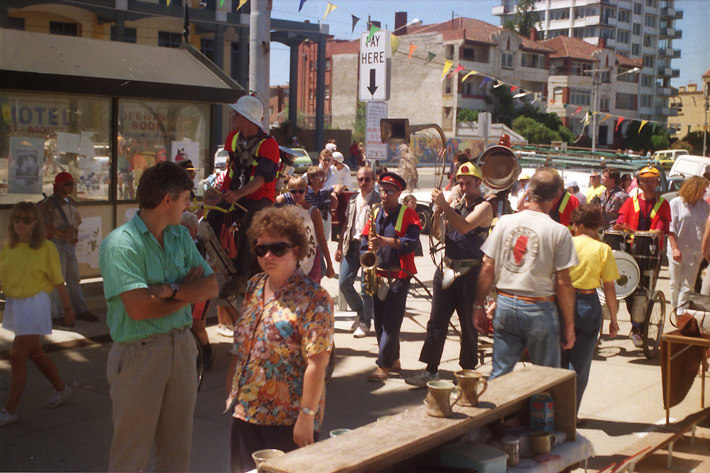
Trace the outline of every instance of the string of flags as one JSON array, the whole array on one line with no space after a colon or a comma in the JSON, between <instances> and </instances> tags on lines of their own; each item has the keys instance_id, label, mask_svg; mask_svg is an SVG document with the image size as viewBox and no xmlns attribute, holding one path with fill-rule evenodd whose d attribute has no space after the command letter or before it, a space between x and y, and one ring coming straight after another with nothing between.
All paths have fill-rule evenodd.
<instances>
[{"instance_id":1,"label":"string of flags","mask_svg":"<svg viewBox=\"0 0 710 473\"><path fill-rule=\"evenodd\" d=\"M508 83L498 78L487 75L473 69L467 70L464 66L458 65L455 68L452 60L444 58L440 80L449 79L458 74L466 71L461 80L462 84L474 76L480 76L481 80L478 89L482 88L490 82L495 81L492 87L497 88L503 86L507 87L515 99L522 99L529 95L533 95L533 101L547 102L552 105L556 103L555 99L548 99L539 92L527 90L518 85ZM562 107L566 110L574 106L575 110L568 116L573 117L584 111L583 130L591 121L594 116L604 113L603 117L599 123L603 123L611 117L616 117L615 132L624 121L635 121L639 118L623 116L590 110L564 102ZM427 50L426 56L421 58L414 54L418 46L412 43L408 43L408 52L399 51L400 39L397 35L391 34L391 45L392 53L406 54L410 64L413 58L425 60L423 65L435 64L439 61L434 62L437 54ZM339 6L328 1L322 18L323 22ZM641 119L638 132L642 130L646 124L651 123L655 130L655 125L667 126L662 122ZM381 28L368 21L369 29L367 39L368 41ZM341 10L351 15L351 34L361 18L341 8ZM300 12L307 0L299 0L299 6L298 11ZM239 0L238 10L249 0ZM220 7L225 0L220 0Z\"/></svg>"}]
</instances>

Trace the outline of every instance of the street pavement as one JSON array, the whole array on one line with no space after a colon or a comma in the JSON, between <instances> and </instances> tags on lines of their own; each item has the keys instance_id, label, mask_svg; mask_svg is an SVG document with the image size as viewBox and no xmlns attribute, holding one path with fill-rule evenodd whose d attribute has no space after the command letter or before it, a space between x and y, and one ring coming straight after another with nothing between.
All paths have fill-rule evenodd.
<instances>
[{"instance_id":1,"label":"street pavement","mask_svg":"<svg viewBox=\"0 0 710 473\"><path fill-rule=\"evenodd\" d=\"M75 392L57 409L42 408L52 389L49 384L30 362L27 386L18 409L19 422L0 428L0 471L106 471L112 430L109 391L105 370L110 345L105 320L106 306L102 296L100 279L84 283L90 309L100 316L100 322L78 321L73 329L55 329L52 335L45 337L45 343L62 376ZM628 313L623 308L619 315L621 335L612 341L605 335L593 362L589 383L578 415L587 422L578 431L592 442L596 455L589 463L590 471L597 471L619 458L616 454L665 422L665 412L662 405L661 376L658 358L648 361L627 336L630 326ZM418 359L431 306L425 291L419 288L410 294L401 335L401 361L404 369L384 383L367 382L366 377L375 367L377 345L374 335L355 340L349 332L355 313L337 310L335 316L337 361L333 377L327 384L326 416L321 435L324 439L335 428L355 428L422 403L426 391L405 385L404 378L423 368ZM207 329L215 348L215 363L206 374L197 401L193 439L191 471L200 472L228 471L229 416L224 413L225 377L231 340L218 336L215 324ZM8 356L13 334L0 328L0 402L4 403L9 389L10 367ZM440 369L440 377L453 380L453 372L458 369L459 342L450 330ZM679 420L700 409L700 383L697 379L686 399L671 410L672 420ZM434 269L432 261L426 256L417 259L420 281L430 287ZM323 280L324 286L337 302L337 280ZM667 273L664 269L657 287L668 294ZM490 374L490 356L486 356L485 363L478 368L483 374ZM428 248L427 236L422 236L425 254ZM370 448L377 448L376 438ZM331 242L331 255L336 245Z\"/></svg>"}]
</instances>

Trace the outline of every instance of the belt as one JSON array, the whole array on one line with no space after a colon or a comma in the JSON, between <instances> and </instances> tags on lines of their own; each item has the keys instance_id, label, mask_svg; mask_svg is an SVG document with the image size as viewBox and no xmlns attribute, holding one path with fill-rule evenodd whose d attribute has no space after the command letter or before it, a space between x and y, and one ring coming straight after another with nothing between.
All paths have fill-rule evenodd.
<instances>
[{"instance_id":1,"label":"belt","mask_svg":"<svg viewBox=\"0 0 710 473\"><path fill-rule=\"evenodd\" d=\"M590 294L594 294L597 292L596 289L577 289L575 290L577 294L585 294L589 295Z\"/></svg>"},{"instance_id":2,"label":"belt","mask_svg":"<svg viewBox=\"0 0 710 473\"><path fill-rule=\"evenodd\" d=\"M550 302L554 301L554 296L531 296L515 295L511 294L498 290L497 291L498 294L503 296L508 297L530 303L537 302Z\"/></svg>"},{"instance_id":3,"label":"belt","mask_svg":"<svg viewBox=\"0 0 710 473\"><path fill-rule=\"evenodd\" d=\"M378 276L385 277L391 279L398 279L400 274L401 270L385 270L377 268L376 273Z\"/></svg>"},{"instance_id":4,"label":"belt","mask_svg":"<svg viewBox=\"0 0 710 473\"><path fill-rule=\"evenodd\" d=\"M481 259L452 259L445 256L444 262L448 267L453 269L457 271L460 271L464 269L468 269L480 266L481 264Z\"/></svg>"}]
</instances>

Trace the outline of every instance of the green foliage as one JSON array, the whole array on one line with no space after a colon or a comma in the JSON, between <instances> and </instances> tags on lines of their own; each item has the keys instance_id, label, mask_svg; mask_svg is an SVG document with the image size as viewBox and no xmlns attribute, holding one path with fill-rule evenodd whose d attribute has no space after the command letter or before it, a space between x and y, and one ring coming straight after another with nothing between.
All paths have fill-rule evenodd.
<instances>
[{"instance_id":1,"label":"green foliage","mask_svg":"<svg viewBox=\"0 0 710 473\"><path fill-rule=\"evenodd\" d=\"M677 147L681 147L688 150L692 154L698 155L702 155L703 147L703 140L704 136L703 131L696 131L688 133L679 143ZM708 146L710 146L710 138L708 138Z\"/></svg>"},{"instance_id":2,"label":"green foliage","mask_svg":"<svg viewBox=\"0 0 710 473\"><path fill-rule=\"evenodd\" d=\"M647 124L639 131L641 124L639 120L634 120L628 127L626 133L626 147L634 150L655 151L669 148L670 144L670 139L665 129L657 125Z\"/></svg>"},{"instance_id":3,"label":"green foliage","mask_svg":"<svg viewBox=\"0 0 710 473\"><path fill-rule=\"evenodd\" d=\"M559 141L562 139L560 133L546 126L533 118L527 117L521 115L514 119L512 128L527 139L530 144L549 144L553 141Z\"/></svg>"},{"instance_id":4,"label":"green foliage","mask_svg":"<svg viewBox=\"0 0 710 473\"><path fill-rule=\"evenodd\" d=\"M559 116L555 113L544 113L537 108L526 102L518 112L520 116L513 121L513 130L520 132L515 127L516 121L522 117L532 120L538 125L548 130L554 134L542 130L538 127L531 128L527 125L529 136L523 134L531 144L547 144L551 141L544 141L550 136L557 136L549 139L556 141L566 141L571 144L576 140L576 136L567 128L563 125ZM519 121L521 127L523 123L527 124L527 121Z\"/></svg>"},{"instance_id":5,"label":"green foliage","mask_svg":"<svg viewBox=\"0 0 710 473\"><path fill-rule=\"evenodd\" d=\"M516 11L512 19L513 28L509 28L505 26L507 29L511 29L523 36L529 37L530 32L539 22L538 14L535 10L535 4L536 0L518 0L516 7Z\"/></svg>"},{"instance_id":6,"label":"green foliage","mask_svg":"<svg viewBox=\"0 0 710 473\"><path fill-rule=\"evenodd\" d=\"M508 30L511 31L516 31L516 26L513 20L509 18L509 19L506 20L503 25L503 28Z\"/></svg>"},{"instance_id":7,"label":"green foliage","mask_svg":"<svg viewBox=\"0 0 710 473\"><path fill-rule=\"evenodd\" d=\"M357 101L356 110L356 116L354 126L353 125L352 138L353 140L359 142L364 142L366 135L366 102Z\"/></svg>"},{"instance_id":8,"label":"green foliage","mask_svg":"<svg viewBox=\"0 0 710 473\"><path fill-rule=\"evenodd\" d=\"M457 122L470 122L477 121L479 112L471 109L459 109L457 113Z\"/></svg>"},{"instance_id":9,"label":"green foliage","mask_svg":"<svg viewBox=\"0 0 710 473\"><path fill-rule=\"evenodd\" d=\"M511 93L507 87L500 87L494 88L492 87L488 96L493 104L492 119L493 123L503 123L510 127L515 116L516 116L516 112Z\"/></svg>"}]
</instances>

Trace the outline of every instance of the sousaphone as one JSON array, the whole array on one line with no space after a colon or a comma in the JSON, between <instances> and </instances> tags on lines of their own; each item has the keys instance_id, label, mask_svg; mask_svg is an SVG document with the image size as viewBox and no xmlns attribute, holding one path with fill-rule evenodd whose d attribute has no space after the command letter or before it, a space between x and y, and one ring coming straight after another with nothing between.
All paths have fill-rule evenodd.
<instances>
[{"instance_id":1,"label":"sousaphone","mask_svg":"<svg viewBox=\"0 0 710 473\"><path fill-rule=\"evenodd\" d=\"M511 149L505 146L499 145L494 145L485 150L479 158L479 166L481 170L483 183L490 189L496 191L502 191L508 189L516 182L521 170L517 157Z\"/></svg>"}]
</instances>

